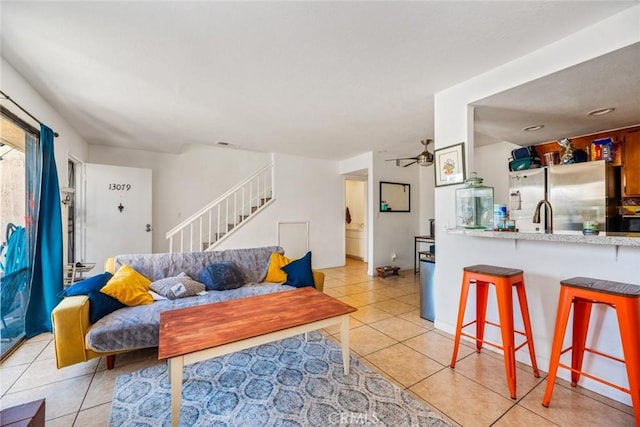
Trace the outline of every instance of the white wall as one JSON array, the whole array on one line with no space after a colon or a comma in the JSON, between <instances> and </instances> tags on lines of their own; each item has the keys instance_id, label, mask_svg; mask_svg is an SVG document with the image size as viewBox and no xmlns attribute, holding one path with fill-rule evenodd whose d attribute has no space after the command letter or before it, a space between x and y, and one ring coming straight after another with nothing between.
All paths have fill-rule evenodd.
<instances>
[{"instance_id":1,"label":"white wall","mask_svg":"<svg viewBox=\"0 0 640 427\"><path fill-rule=\"evenodd\" d=\"M420 206L419 199L420 181L419 166L415 165L410 167L397 167L394 162L387 162L388 155L373 153L373 165L369 181L373 193L369 200L373 218L371 223L373 230L373 245L369 266L369 274L373 274L373 268L392 264L404 269L412 269L414 261L414 237L420 229ZM380 181L411 184L410 203L410 212L380 212L379 206L380 200ZM397 259L392 261L392 253L397 254Z\"/></svg>"},{"instance_id":2,"label":"white wall","mask_svg":"<svg viewBox=\"0 0 640 427\"><path fill-rule=\"evenodd\" d=\"M12 98L24 108L60 135L55 141L55 154L60 186L66 186L67 180L67 158L71 155L82 161L86 161L88 154L88 144L83 140L66 120L62 118L50 104L37 92L30 85L4 58L1 58L0 86L3 92ZM24 114L10 102L3 100L2 105L34 127L40 129L40 125Z\"/></svg>"},{"instance_id":3,"label":"white wall","mask_svg":"<svg viewBox=\"0 0 640 427\"><path fill-rule=\"evenodd\" d=\"M221 193L269 162L271 154L203 146L190 146L182 153L177 155L93 145L89 146L55 110L2 58L1 86L3 91L61 135L55 141L55 152L61 186L66 184L67 160L69 154L80 161L152 169L153 176L153 252L165 252L169 248L164 233ZM239 247L276 244L276 221L310 220L310 239L315 268L344 265L344 195L343 180L337 170L337 162L333 162L278 155L277 160L276 182L279 189L279 197L270 214L257 219L263 223L235 240L230 238L225 245ZM20 117L26 117L6 100L3 104ZM30 118L24 118L27 122L37 126Z\"/></svg>"},{"instance_id":4,"label":"white wall","mask_svg":"<svg viewBox=\"0 0 640 427\"><path fill-rule=\"evenodd\" d=\"M374 276L376 267L393 264L405 269L412 269L414 261L414 238L417 233L428 234L429 228L428 218L432 218L433 201L429 196L432 192L434 178L432 167L398 167L392 162L387 162L388 154L370 152L339 162L339 172L344 175L348 175L353 172L366 170L368 178L368 206L367 231L368 247L367 252L369 261L367 273ZM380 181L406 183L411 185L411 212L380 212L379 207L380 200L379 193ZM391 253L397 254L396 260L392 262ZM423 204L423 196L428 200Z\"/></svg>"},{"instance_id":5,"label":"white wall","mask_svg":"<svg viewBox=\"0 0 640 427\"><path fill-rule=\"evenodd\" d=\"M508 160L511 155L511 151L515 148L520 148L516 145L508 142L499 143L475 148L474 170L478 175L484 179L483 184L494 188L494 203L508 205L508 196L509 184L508 175L505 175L505 170L508 170Z\"/></svg>"},{"instance_id":6,"label":"white wall","mask_svg":"<svg viewBox=\"0 0 640 427\"><path fill-rule=\"evenodd\" d=\"M212 147L195 146L178 155L91 145L89 161L96 163L153 169L153 252L165 252L169 249L165 235L167 231L225 191L266 164L272 158L270 154ZM219 249L271 245L277 244L277 221L310 221L310 246L314 268L323 268L344 265L344 181L338 169L339 162L278 154L274 154L276 193L276 200L270 207L243 226L220 245Z\"/></svg>"},{"instance_id":7,"label":"white wall","mask_svg":"<svg viewBox=\"0 0 640 427\"><path fill-rule=\"evenodd\" d=\"M442 227L455 224L455 186L437 187L435 194L438 229L437 247L438 259L435 277L436 327L452 333L455 326L462 268L467 265L482 263L514 267L524 270L538 365L545 372L548 368L560 280L580 275L634 283L640 283L639 249L635 248L524 241L469 237L445 232ZM462 141L474 141L468 105L477 100L640 41L638 26L640 19L640 6L637 6L524 57L437 94L435 98L435 141L439 148ZM595 310L591 321L602 322L601 327L592 328L588 344L621 356L617 327L611 314L603 315L602 310ZM584 362L591 372L623 385L627 383L625 370L618 364L586 357ZM495 165L488 165L482 149L475 150L468 142L466 148L468 170L487 170ZM631 404L628 395L587 379L585 386L615 399ZM529 364L526 351L518 351L517 359ZM559 377L568 378L567 370L559 370ZM501 168L506 178L508 167L505 163ZM487 338L500 340L494 331ZM500 181L499 175L491 174L491 180ZM470 320L473 316L471 310L466 310Z\"/></svg>"},{"instance_id":8,"label":"white wall","mask_svg":"<svg viewBox=\"0 0 640 427\"><path fill-rule=\"evenodd\" d=\"M66 120L61 117L57 112L4 58L0 58L0 87L4 93L10 97L46 125L58 133L60 137L54 138L54 151L60 189L68 185L67 164L69 156L81 161L86 161L88 154L88 145ZM40 125L24 113L10 101L3 100L2 105L16 115L35 128L40 130ZM78 230L76 234L76 255L81 259L82 237L82 231ZM63 235L67 233L67 224L64 219L68 214L66 207L61 205ZM67 258L68 243L66 238L62 238L65 263ZM80 225L84 214L79 208L76 212L77 225Z\"/></svg>"},{"instance_id":9,"label":"white wall","mask_svg":"<svg viewBox=\"0 0 640 427\"><path fill-rule=\"evenodd\" d=\"M435 196L435 177L434 166L419 167L419 207L420 211L419 226L419 235L430 235L430 226L429 219L435 218L435 204L434 200ZM433 150L433 146L429 149Z\"/></svg>"},{"instance_id":10,"label":"white wall","mask_svg":"<svg viewBox=\"0 0 640 427\"><path fill-rule=\"evenodd\" d=\"M277 222L298 221L308 221L310 225L309 232L309 244L312 255L313 267L317 269L344 265L345 254L344 249L344 181L338 170L338 162L281 154L274 154L275 176L275 202L252 220L247 222L238 233L233 234L220 245L219 249L272 245L277 242Z\"/></svg>"},{"instance_id":11,"label":"white wall","mask_svg":"<svg viewBox=\"0 0 640 427\"><path fill-rule=\"evenodd\" d=\"M189 216L270 161L270 154L204 146L189 146L181 154L171 154L103 146L91 145L89 149L89 161L94 163L152 169L153 192L152 197L153 226L152 247L154 252L168 252L169 246L164 234Z\"/></svg>"}]
</instances>

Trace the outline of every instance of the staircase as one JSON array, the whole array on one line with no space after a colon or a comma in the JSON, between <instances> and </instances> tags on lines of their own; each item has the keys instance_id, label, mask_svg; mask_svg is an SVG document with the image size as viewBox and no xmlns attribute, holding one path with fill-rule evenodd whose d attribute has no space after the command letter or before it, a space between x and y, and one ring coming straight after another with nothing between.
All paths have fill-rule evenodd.
<instances>
[{"instance_id":1,"label":"staircase","mask_svg":"<svg viewBox=\"0 0 640 427\"><path fill-rule=\"evenodd\" d=\"M183 252L206 251L212 250L263 209L274 201L274 171L273 162L271 162L232 188L165 234L169 242L169 252Z\"/></svg>"}]
</instances>

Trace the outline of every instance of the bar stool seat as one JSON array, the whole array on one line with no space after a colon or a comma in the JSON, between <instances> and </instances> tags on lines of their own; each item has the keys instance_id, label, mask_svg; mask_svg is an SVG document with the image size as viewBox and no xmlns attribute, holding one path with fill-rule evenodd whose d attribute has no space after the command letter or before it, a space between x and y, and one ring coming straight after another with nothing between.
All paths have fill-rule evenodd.
<instances>
[{"instance_id":1,"label":"bar stool seat","mask_svg":"<svg viewBox=\"0 0 640 427\"><path fill-rule=\"evenodd\" d=\"M548 407L551 399L558 368L559 367L571 370L571 385L576 386L581 375L602 383L631 395L636 424L640 426L640 336L637 331L640 326L640 286L632 284L616 282L585 277L576 277L559 282L561 286L551 354L547 387L542 402L543 406ZM616 310L624 360L586 347L586 341L591 311L593 304L604 304ZM629 383L629 389L620 386L582 371L583 356L585 351L625 364ZM573 327L572 346L562 349L570 312L573 305ZM571 367L560 362L560 356L571 349Z\"/></svg>"},{"instance_id":2,"label":"bar stool seat","mask_svg":"<svg viewBox=\"0 0 640 427\"><path fill-rule=\"evenodd\" d=\"M535 377L539 377L534 348L524 282L523 270L489 265L481 264L464 267L453 353L450 367L455 368L461 335L475 339L477 352L481 351L482 345L486 344L503 350L507 382L512 399L516 399L516 375L515 352L527 344ZM495 285L497 303L499 315L499 324L486 320L486 313L488 298L489 284ZM476 319L463 325L464 317L470 286L476 284ZM525 332L515 330L513 316L513 303L512 294L514 286L516 290L524 324ZM485 323L501 328L502 345L497 344L484 340ZM466 334L463 329L475 323L476 325L476 335ZM526 336L525 341L515 347L515 333Z\"/></svg>"}]
</instances>

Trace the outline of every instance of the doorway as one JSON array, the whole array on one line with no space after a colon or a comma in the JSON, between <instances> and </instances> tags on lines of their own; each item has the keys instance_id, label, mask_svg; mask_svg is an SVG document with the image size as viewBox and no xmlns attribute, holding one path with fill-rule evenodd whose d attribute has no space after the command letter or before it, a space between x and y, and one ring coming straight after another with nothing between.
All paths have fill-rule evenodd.
<instances>
[{"instance_id":1,"label":"doorway","mask_svg":"<svg viewBox=\"0 0 640 427\"><path fill-rule=\"evenodd\" d=\"M65 263L72 264L83 258L83 252L81 244L83 240L82 235L83 226L80 206L82 198L82 186L78 184L83 181L82 175L83 163L79 160L69 156L67 163L67 180L66 185L62 187L61 193L63 233L64 237L63 242L64 259Z\"/></svg>"},{"instance_id":2,"label":"doorway","mask_svg":"<svg viewBox=\"0 0 640 427\"><path fill-rule=\"evenodd\" d=\"M368 262L368 239L367 220L368 198L368 182L366 176L348 177L345 180L345 257Z\"/></svg>"}]
</instances>

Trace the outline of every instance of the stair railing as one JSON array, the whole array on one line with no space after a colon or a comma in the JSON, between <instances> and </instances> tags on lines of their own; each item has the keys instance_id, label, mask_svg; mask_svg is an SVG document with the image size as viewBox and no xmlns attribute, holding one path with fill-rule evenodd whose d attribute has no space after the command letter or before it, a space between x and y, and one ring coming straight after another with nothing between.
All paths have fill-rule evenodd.
<instances>
[{"instance_id":1,"label":"stair railing","mask_svg":"<svg viewBox=\"0 0 640 427\"><path fill-rule=\"evenodd\" d=\"M245 179L166 233L166 237L169 241L169 252L183 252L206 251L212 250L255 215L275 200L273 161L266 165Z\"/></svg>"}]
</instances>

